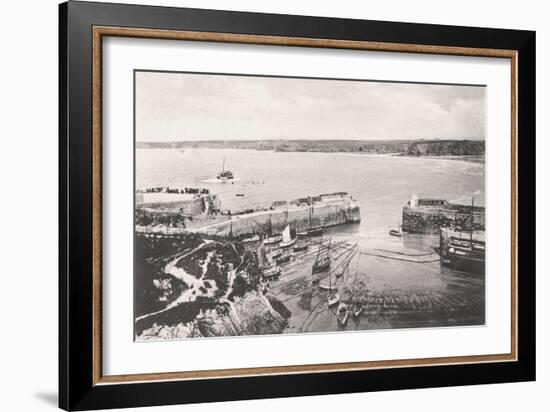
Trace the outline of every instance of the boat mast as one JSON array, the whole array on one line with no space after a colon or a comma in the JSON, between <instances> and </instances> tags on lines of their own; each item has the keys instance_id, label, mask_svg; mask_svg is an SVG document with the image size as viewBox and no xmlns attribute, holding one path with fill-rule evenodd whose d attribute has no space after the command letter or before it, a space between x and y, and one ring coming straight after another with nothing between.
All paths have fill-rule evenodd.
<instances>
[{"instance_id":1,"label":"boat mast","mask_svg":"<svg viewBox=\"0 0 550 412\"><path fill-rule=\"evenodd\" d=\"M225 155L223 158L222 173L225 172Z\"/></svg>"},{"instance_id":2,"label":"boat mast","mask_svg":"<svg viewBox=\"0 0 550 412\"><path fill-rule=\"evenodd\" d=\"M317 264L319 260L320 252L323 245L323 238L321 237L320 245L319 246L317 255L315 260L315 264Z\"/></svg>"},{"instance_id":3,"label":"boat mast","mask_svg":"<svg viewBox=\"0 0 550 412\"><path fill-rule=\"evenodd\" d=\"M329 267L329 297L332 292L331 275L332 269L333 268ZM330 252L331 236L329 239L329 242L327 250L327 257L328 257Z\"/></svg>"},{"instance_id":4,"label":"boat mast","mask_svg":"<svg viewBox=\"0 0 550 412\"><path fill-rule=\"evenodd\" d=\"M313 228L312 227L312 216L313 206L313 202L310 196L309 201L310 205L309 210L309 229Z\"/></svg>"},{"instance_id":5,"label":"boat mast","mask_svg":"<svg viewBox=\"0 0 550 412\"><path fill-rule=\"evenodd\" d=\"M472 196L471 212L470 219L470 247L472 247L473 235L473 229L474 223L473 219L474 201L474 197Z\"/></svg>"},{"instance_id":6,"label":"boat mast","mask_svg":"<svg viewBox=\"0 0 550 412\"><path fill-rule=\"evenodd\" d=\"M329 268L329 298L330 296L330 295L332 292L331 275L331 268Z\"/></svg>"}]
</instances>

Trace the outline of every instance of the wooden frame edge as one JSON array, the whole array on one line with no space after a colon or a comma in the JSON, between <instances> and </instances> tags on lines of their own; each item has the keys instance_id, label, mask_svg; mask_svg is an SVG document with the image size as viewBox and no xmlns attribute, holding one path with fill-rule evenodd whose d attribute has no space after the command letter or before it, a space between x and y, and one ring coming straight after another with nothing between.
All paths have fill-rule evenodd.
<instances>
[{"instance_id":1,"label":"wooden frame edge","mask_svg":"<svg viewBox=\"0 0 550 412\"><path fill-rule=\"evenodd\" d=\"M93 349L92 382L94 386L102 377L102 264L102 106L102 34L94 29L92 47L92 89L93 93L92 100L92 184L93 196L92 219L92 250L93 265L92 269L93 281L92 299L93 305Z\"/></svg>"},{"instance_id":2,"label":"wooden frame edge","mask_svg":"<svg viewBox=\"0 0 550 412\"><path fill-rule=\"evenodd\" d=\"M344 40L206 32L103 26L97 25L92 28L92 73L93 105L92 128L93 217L92 221L93 231L93 350L92 385L127 384L142 382L229 378L308 373L323 373L391 368L416 367L518 361L517 311L518 280L517 275L518 262L517 227L518 144L517 107L518 52L514 50L460 47ZM339 363L211 370L118 375L102 375L102 275L101 271L102 255L102 40L104 36L249 44L344 49L392 52L501 58L511 59L511 153L512 205L511 274L512 289L511 304L511 354L480 355Z\"/></svg>"}]
</instances>

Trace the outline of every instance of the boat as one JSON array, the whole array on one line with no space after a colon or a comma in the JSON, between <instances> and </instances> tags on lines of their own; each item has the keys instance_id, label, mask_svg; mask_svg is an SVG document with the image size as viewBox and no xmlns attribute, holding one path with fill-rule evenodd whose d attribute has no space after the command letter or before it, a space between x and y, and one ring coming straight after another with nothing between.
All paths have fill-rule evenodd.
<instances>
[{"instance_id":1,"label":"boat","mask_svg":"<svg viewBox=\"0 0 550 412\"><path fill-rule=\"evenodd\" d=\"M287 263L290 261L291 255L289 254L280 254L278 258L276 258L276 260L278 264L283 263Z\"/></svg>"},{"instance_id":2,"label":"boat","mask_svg":"<svg viewBox=\"0 0 550 412\"><path fill-rule=\"evenodd\" d=\"M329 308L337 304L340 300L338 293L334 292L330 292L327 298Z\"/></svg>"},{"instance_id":3,"label":"boat","mask_svg":"<svg viewBox=\"0 0 550 412\"><path fill-rule=\"evenodd\" d=\"M443 256L442 249L439 247L432 247L432 248L435 252L437 254L440 256L440 262L444 265L450 265L451 261L451 260ZM440 241L441 243L441 240Z\"/></svg>"},{"instance_id":4,"label":"boat","mask_svg":"<svg viewBox=\"0 0 550 412\"><path fill-rule=\"evenodd\" d=\"M363 305L359 302L354 302L352 305L352 309L351 309L353 317L356 318L358 318L361 314L363 311Z\"/></svg>"},{"instance_id":5,"label":"boat","mask_svg":"<svg viewBox=\"0 0 550 412\"><path fill-rule=\"evenodd\" d=\"M473 273L483 273L485 264L485 246L484 233L471 233L460 231L456 231L445 229L440 232L440 246L439 250L442 265L451 267L451 268Z\"/></svg>"},{"instance_id":6,"label":"boat","mask_svg":"<svg viewBox=\"0 0 550 412\"><path fill-rule=\"evenodd\" d=\"M330 270L328 276L329 280L329 284L328 285L319 283L319 287L324 290L328 290L328 294L327 298L328 306L329 307L333 306L339 302L340 298L337 292L336 291L336 287L332 285L331 275Z\"/></svg>"},{"instance_id":7,"label":"boat","mask_svg":"<svg viewBox=\"0 0 550 412\"><path fill-rule=\"evenodd\" d=\"M219 180L223 182L225 182L229 180L233 180L234 178L234 176L232 172L228 170L225 170L225 158L224 156L223 161L222 171L218 173L217 178Z\"/></svg>"},{"instance_id":8,"label":"boat","mask_svg":"<svg viewBox=\"0 0 550 412\"><path fill-rule=\"evenodd\" d=\"M279 277L281 273L281 268L277 265L275 264L264 268L262 272L263 277L267 279L271 279Z\"/></svg>"},{"instance_id":9,"label":"boat","mask_svg":"<svg viewBox=\"0 0 550 412\"><path fill-rule=\"evenodd\" d=\"M338 321L342 326L346 324L348 319L349 311L348 312L348 307L345 303L341 302L338 307L337 312L337 317Z\"/></svg>"},{"instance_id":10,"label":"boat","mask_svg":"<svg viewBox=\"0 0 550 412\"><path fill-rule=\"evenodd\" d=\"M398 231L400 230L391 229L389 232L390 235L393 236L398 237L402 237L402 232Z\"/></svg>"},{"instance_id":11,"label":"boat","mask_svg":"<svg viewBox=\"0 0 550 412\"><path fill-rule=\"evenodd\" d=\"M313 266L313 273L321 272L327 270L330 266L331 260L330 262L330 257L326 256L320 256L315 262Z\"/></svg>"},{"instance_id":12,"label":"boat","mask_svg":"<svg viewBox=\"0 0 550 412\"><path fill-rule=\"evenodd\" d=\"M321 236L323 233L324 227L322 226L317 226L319 227L310 228L304 231L301 231L297 233L298 238L299 237L308 237Z\"/></svg>"},{"instance_id":13,"label":"boat","mask_svg":"<svg viewBox=\"0 0 550 412\"><path fill-rule=\"evenodd\" d=\"M309 247L309 245L307 243L303 242L299 242L293 247L293 251L295 252L299 252L306 251Z\"/></svg>"},{"instance_id":14,"label":"boat","mask_svg":"<svg viewBox=\"0 0 550 412\"><path fill-rule=\"evenodd\" d=\"M403 233L402 234L402 229L400 224L398 224L398 229L391 229L389 232L390 235L393 236L398 237L402 237Z\"/></svg>"},{"instance_id":15,"label":"boat","mask_svg":"<svg viewBox=\"0 0 550 412\"><path fill-rule=\"evenodd\" d=\"M281 235L273 235L275 236L270 236L265 239L264 242L265 245L271 245L276 244L280 242L282 238Z\"/></svg>"},{"instance_id":16,"label":"boat","mask_svg":"<svg viewBox=\"0 0 550 412\"><path fill-rule=\"evenodd\" d=\"M321 255L320 252L323 246L323 245L322 241L321 241L316 258L313 265L312 269L313 273L315 273L327 270L330 266L331 262L330 253L330 245L331 241L329 241L329 243L326 254Z\"/></svg>"},{"instance_id":17,"label":"boat","mask_svg":"<svg viewBox=\"0 0 550 412\"><path fill-rule=\"evenodd\" d=\"M274 235L273 232L273 227L271 219L269 221L269 227L268 227L266 232L265 233L265 238L263 243L266 245L273 245L278 243L282 240L282 236L279 234ZM252 221L257 224L254 220Z\"/></svg>"},{"instance_id":18,"label":"boat","mask_svg":"<svg viewBox=\"0 0 550 412\"><path fill-rule=\"evenodd\" d=\"M246 195L242 193L238 193L234 196L240 197L244 197Z\"/></svg>"},{"instance_id":19,"label":"boat","mask_svg":"<svg viewBox=\"0 0 550 412\"><path fill-rule=\"evenodd\" d=\"M260 236L258 235L253 235L255 236L248 237L241 240L241 243L247 243L256 242L260 240Z\"/></svg>"},{"instance_id":20,"label":"boat","mask_svg":"<svg viewBox=\"0 0 550 412\"><path fill-rule=\"evenodd\" d=\"M309 217L309 226L305 231L301 231L296 234L300 237L306 237L321 236L323 233L324 228L322 225L316 226L312 226L313 210L314 212L313 205L313 201L310 200Z\"/></svg>"},{"instance_id":21,"label":"boat","mask_svg":"<svg viewBox=\"0 0 550 412\"><path fill-rule=\"evenodd\" d=\"M351 297L352 295L351 304L351 312L354 318L356 319L360 316L363 311L363 305L360 300L361 298L358 299L355 294L358 274L359 273L357 269L359 265L359 261L358 259L354 278L351 290Z\"/></svg>"},{"instance_id":22,"label":"boat","mask_svg":"<svg viewBox=\"0 0 550 412\"><path fill-rule=\"evenodd\" d=\"M312 236L310 237L317 236L321 236L323 233L324 227L322 226L316 226L318 227L314 227L307 229L307 236Z\"/></svg>"},{"instance_id":23,"label":"boat","mask_svg":"<svg viewBox=\"0 0 550 412\"><path fill-rule=\"evenodd\" d=\"M329 285L321 283L319 283L319 288L323 290L332 291L330 290L335 290L338 289L334 286L330 284Z\"/></svg>"},{"instance_id":24,"label":"boat","mask_svg":"<svg viewBox=\"0 0 550 412\"><path fill-rule=\"evenodd\" d=\"M287 248L293 246L296 242L296 238L294 237L293 239L292 235L291 230L289 225L287 225L283 231L282 234L282 238L279 246L282 248Z\"/></svg>"},{"instance_id":25,"label":"boat","mask_svg":"<svg viewBox=\"0 0 550 412\"><path fill-rule=\"evenodd\" d=\"M278 249L277 250L273 250L269 252L271 259L275 259L279 258L282 254L282 250Z\"/></svg>"},{"instance_id":26,"label":"boat","mask_svg":"<svg viewBox=\"0 0 550 412\"><path fill-rule=\"evenodd\" d=\"M474 204L472 199L472 205L470 221L465 223L470 224L470 230L468 231L446 228L442 228L440 232L440 245L437 250L440 256L442 265L467 272L476 274L485 273L485 231L473 231L473 214Z\"/></svg>"}]
</instances>

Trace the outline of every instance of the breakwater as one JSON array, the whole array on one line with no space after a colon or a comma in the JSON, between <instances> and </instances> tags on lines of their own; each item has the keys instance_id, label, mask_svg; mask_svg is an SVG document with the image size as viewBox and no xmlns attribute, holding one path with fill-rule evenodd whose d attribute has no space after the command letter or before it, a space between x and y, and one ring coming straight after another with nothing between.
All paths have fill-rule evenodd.
<instances>
[{"instance_id":1,"label":"breakwater","mask_svg":"<svg viewBox=\"0 0 550 412\"><path fill-rule=\"evenodd\" d=\"M333 200L320 201L309 205L296 205L290 204L272 210L260 211L230 217L226 220L194 229L193 232L219 236L237 236L246 234L265 233L280 234L288 224L298 231L304 231L312 227L327 227L350 223L357 223L361 221L360 207L358 203L350 197L344 197Z\"/></svg>"},{"instance_id":2,"label":"breakwater","mask_svg":"<svg viewBox=\"0 0 550 412\"><path fill-rule=\"evenodd\" d=\"M459 229L478 230L485 230L485 208L483 207L465 205L449 203L445 200L433 199L418 199L414 197L403 207L402 220L402 230L406 232L428 234L435 234L439 233L442 227L451 227Z\"/></svg>"}]
</instances>

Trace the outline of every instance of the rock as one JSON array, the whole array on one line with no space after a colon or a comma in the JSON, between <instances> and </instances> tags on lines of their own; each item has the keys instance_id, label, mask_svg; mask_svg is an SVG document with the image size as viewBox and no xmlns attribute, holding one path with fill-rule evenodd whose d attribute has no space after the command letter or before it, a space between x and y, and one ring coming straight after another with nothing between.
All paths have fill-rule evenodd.
<instances>
[{"instance_id":1,"label":"rock","mask_svg":"<svg viewBox=\"0 0 550 412\"><path fill-rule=\"evenodd\" d=\"M138 339L141 340L175 339L179 339L195 337L200 337L200 331L196 330L193 323L181 323L174 326L167 326L159 325L155 323L151 328L144 330Z\"/></svg>"},{"instance_id":2,"label":"rock","mask_svg":"<svg viewBox=\"0 0 550 412\"><path fill-rule=\"evenodd\" d=\"M286 319L290 316L290 311L274 296L270 295L266 296L261 293L255 291L248 293L232 302L228 300L221 301L215 308L201 309L194 321L168 326L160 326L156 323L146 329L138 336L138 340L169 339L177 339L197 337L209 337L276 334L282 333L287 323Z\"/></svg>"},{"instance_id":3,"label":"rock","mask_svg":"<svg viewBox=\"0 0 550 412\"><path fill-rule=\"evenodd\" d=\"M278 334L282 332L286 326L286 319L277 311L274 308L267 297L260 293L249 293L235 303L236 310L240 320L240 324L243 334L251 335ZM284 305L277 300L284 308L288 311ZM271 300L273 301L274 297L272 295Z\"/></svg>"}]
</instances>

